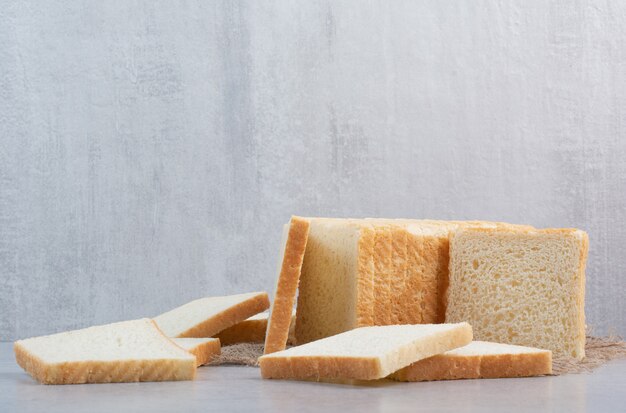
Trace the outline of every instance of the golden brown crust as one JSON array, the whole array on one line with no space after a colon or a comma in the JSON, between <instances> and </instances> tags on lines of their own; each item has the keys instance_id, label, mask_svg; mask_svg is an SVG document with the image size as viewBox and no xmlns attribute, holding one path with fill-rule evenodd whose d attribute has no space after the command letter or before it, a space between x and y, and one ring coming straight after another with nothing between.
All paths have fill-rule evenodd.
<instances>
[{"instance_id":1,"label":"golden brown crust","mask_svg":"<svg viewBox=\"0 0 626 413\"><path fill-rule=\"evenodd\" d=\"M582 230L582 238L579 262L579 276L581 293L578 297L577 305L579 306L579 312L580 316L579 323L579 340L580 342L577 355L576 355L578 359L583 359L585 355L586 334L585 329L585 318L584 305L586 282L586 264L588 255L589 241L588 234Z\"/></svg>"},{"instance_id":2,"label":"golden brown crust","mask_svg":"<svg viewBox=\"0 0 626 413\"><path fill-rule=\"evenodd\" d=\"M392 247L392 234L390 226L382 224L375 224L376 234L374 249L374 265L375 269L374 278L374 325L386 325L391 324L389 316L391 312L391 293L389 283L390 278Z\"/></svg>"},{"instance_id":3,"label":"golden brown crust","mask_svg":"<svg viewBox=\"0 0 626 413\"><path fill-rule=\"evenodd\" d=\"M179 338L197 338L212 337L224 330L254 315L264 311L269 308L269 298L267 293L263 292L256 295L231 307L178 335Z\"/></svg>"},{"instance_id":4,"label":"golden brown crust","mask_svg":"<svg viewBox=\"0 0 626 413\"><path fill-rule=\"evenodd\" d=\"M466 379L527 377L551 374L552 370L551 351L533 353L513 354L472 355L467 356L444 354L431 357L412 364L391 375L390 378L399 381L424 381L445 380Z\"/></svg>"},{"instance_id":5,"label":"golden brown crust","mask_svg":"<svg viewBox=\"0 0 626 413\"><path fill-rule=\"evenodd\" d=\"M264 354L268 354L285 349L288 339L289 330L292 318L292 313L302 267L310 225L309 221L303 218L292 216L290 223L282 264L277 284L276 293L272 307L266 336Z\"/></svg>"},{"instance_id":6,"label":"golden brown crust","mask_svg":"<svg viewBox=\"0 0 626 413\"><path fill-rule=\"evenodd\" d=\"M71 384L130 382L194 380L196 373L196 366L193 359L185 360L165 359L141 360L105 361L83 361L56 363L47 363L27 350L17 341L14 345L14 351L17 363L36 380L44 384Z\"/></svg>"},{"instance_id":7,"label":"golden brown crust","mask_svg":"<svg viewBox=\"0 0 626 413\"><path fill-rule=\"evenodd\" d=\"M360 236L358 244L357 281L356 312L356 327L374 325L374 247L376 235L376 231L368 224L363 224L360 228Z\"/></svg>"},{"instance_id":8,"label":"golden brown crust","mask_svg":"<svg viewBox=\"0 0 626 413\"><path fill-rule=\"evenodd\" d=\"M214 337L221 339L219 340L223 346L239 343L264 343L267 327L267 318L262 319L248 319L240 322L222 331Z\"/></svg>"}]
</instances>

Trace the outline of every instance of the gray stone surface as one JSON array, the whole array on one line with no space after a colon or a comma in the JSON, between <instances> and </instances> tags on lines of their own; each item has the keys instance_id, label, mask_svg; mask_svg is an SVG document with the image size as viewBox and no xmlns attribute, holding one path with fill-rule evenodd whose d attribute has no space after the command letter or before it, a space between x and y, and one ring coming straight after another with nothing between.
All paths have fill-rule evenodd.
<instances>
[{"instance_id":1,"label":"gray stone surface","mask_svg":"<svg viewBox=\"0 0 626 413\"><path fill-rule=\"evenodd\" d=\"M472 380L420 383L401 383L383 381L361 386L308 382L262 380L258 368L235 366L201 367L194 382L110 384L51 386L38 384L19 368L13 359L10 343L0 343L0 404L3 412L115 412L138 411L161 412L171 411L190 412L281 412L286 411L309 412L359 412L474 411L483 413L496 412L550 411L555 412L622 412L626 403L626 360L615 361L590 374L585 374L518 379Z\"/></svg>"},{"instance_id":2,"label":"gray stone surface","mask_svg":"<svg viewBox=\"0 0 626 413\"><path fill-rule=\"evenodd\" d=\"M587 290L587 321L601 334L612 328L626 335L625 282L626 246L626 101L625 2L557 1L402 2L342 1L174 1L0 1L0 339L7 340L122 319L153 315L198 296L273 288L281 225L290 215L365 216L502 220L544 226L574 226L588 230L591 240Z\"/></svg>"}]
</instances>

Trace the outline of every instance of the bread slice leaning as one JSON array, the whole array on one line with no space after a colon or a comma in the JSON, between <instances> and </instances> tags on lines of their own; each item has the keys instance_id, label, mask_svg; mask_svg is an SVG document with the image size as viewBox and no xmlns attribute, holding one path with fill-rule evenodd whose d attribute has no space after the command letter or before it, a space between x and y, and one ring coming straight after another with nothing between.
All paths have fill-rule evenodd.
<instances>
[{"instance_id":1,"label":"bread slice leaning","mask_svg":"<svg viewBox=\"0 0 626 413\"><path fill-rule=\"evenodd\" d=\"M467 345L414 363L392 374L389 378L399 381L407 381L411 382L420 381L489 378L502 378L525 377L552 374L552 355L551 351L534 348L490 342L474 341Z\"/></svg>"},{"instance_id":2,"label":"bread slice leaning","mask_svg":"<svg viewBox=\"0 0 626 413\"><path fill-rule=\"evenodd\" d=\"M35 379L46 384L70 384L183 380L191 380L195 377L196 367L195 357L169 340L149 318L104 325L17 341L14 346L17 363Z\"/></svg>"},{"instance_id":3,"label":"bread slice leaning","mask_svg":"<svg viewBox=\"0 0 626 413\"><path fill-rule=\"evenodd\" d=\"M304 380L341 379L369 380L382 378L416 361L468 344L472 339L472 329L468 323L448 324L398 325L363 327L276 353L262 356L259 360L262 377L273 379L300 379Z\"/></svg>"},{"instance_id":4,"label":"bread slice leaning","mask_svg":"<svg viewBox=\"0 0 626 413\"><path fill-rule=\"evenodd\" d=\"M289 224L285 226L283 234L283 249L275 296L271 308L269 322L265 340L264 353L267 354L284 350L287 344L293 309L309 232L309 221L303 218L292 216Z\"/></svg>"},{"instance_id":5,"label":"bread slice leaning","mask_svg":"<svg viewBox=\"0 0 626 413\"><path fill-rule=\"evenodd\" d=\"M221 353L220 339L215 338L173 338L172 341L177 345L192 354L196 357L196 365L201 366L206 364Z\"/></svg>"},{"instance_id":6,"label":"bread slice leaning","mask_svg":"<svg viewBox=\"0 0 626 413\"><path fill-rule=\"evenodd\" d=\"M214 336L223 330L267 309L269 305L269 299L266 292L253 292L228 296L216 297L208 297L192 301L179 307L155 317L154 320L167 337L195 337L202 338Z\"/></svg>"}]
</instances>

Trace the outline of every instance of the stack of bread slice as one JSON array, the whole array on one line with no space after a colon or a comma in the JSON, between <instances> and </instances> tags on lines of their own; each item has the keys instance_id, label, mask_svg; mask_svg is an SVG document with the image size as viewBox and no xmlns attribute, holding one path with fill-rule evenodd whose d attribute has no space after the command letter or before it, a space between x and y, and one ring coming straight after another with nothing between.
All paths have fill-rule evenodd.
<instances>
[{"instance_id":1,"label":"stack of bread slice","mask_svg":"<svg viewBox=\"0 0 626 413\"><path fill-rule=\"evenodd\" d=\"M381 337L392 337L385 329L369 328L368 335L360 336L364 326L393 326L471 321L476 326L477 338L498 342L477 341L460 348L439 351L430 357L410 351L414 361L390 375L394 380L415 381L467 378L519 377L550 374L552 353L580 358L584 357L584 273L588 243L586 234L579 230L536 230L532 226L480 221L453 221L309 218L309 234L300 274L296 323L296 348L264 356L260 360L263 377L304 379L371 378L382 375L383 369L368 375L358 369L371 362L380 367L395 352L406 354L406 348L396 347L378 349L370 344ZM368 344L356 344L355 333ZM284 299L277 290L276 299Z\"/></svg>"},{"instance_id":2,"label":"stack of bread slice","mask_svg":"<svg viewBox=\"0 0 626 413\"><path fill-rule=\"evenodd\" d=\"M297 343L302 344L363 326L469 321L478 339L548 349L558 356L584 357L584 273L587 254L587 236L583 231L572 229L556 229L538 230L530 226L481 221L442 221L420 220L310 218L309 236L303 261L298 296L295 334Z\"/></svg>"},{"instance_id":3,"label":"stack of bread slice","mask_svg":"<svg viewBox=\"0 0 626 413\"><path fill-rule=\"evenodd\" d=\"M119 382L189 380L195 377L197 367L208 363L221 353L220 339L211 337L233 327L269 307L269 297L265 291L220 297L209 297L196 300L151 319L132 320L17 341L14 346L17 363L37 380L46 384L104 383Z\"/></svg>"}]
</instances>

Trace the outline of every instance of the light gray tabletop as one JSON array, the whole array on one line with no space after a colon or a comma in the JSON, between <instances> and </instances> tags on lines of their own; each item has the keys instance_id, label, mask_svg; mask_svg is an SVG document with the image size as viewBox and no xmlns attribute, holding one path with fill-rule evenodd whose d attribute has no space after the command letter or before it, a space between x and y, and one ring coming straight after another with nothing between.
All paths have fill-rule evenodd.
<instances>
[{"instance_id":1,"label":"light gray tabletop","mask_svg":"<svg viewBox=\"0 0 626 413\"><path fill-rule=\"evenodd\" d=\"M0 343L0 411L5 412L115 412L147 410L151 412L172 411L188 412L237 411L255 412L314 411L368 412L373 411L477 411L481 412L550 411L577 412L586 411L609 412L626 411L626 360L613 361L592 373L560 376L519 379L472 380L420 383L399 383L383 381L366 386L361 386L308 382L262 380L256 368L234 366L201 367L196 381L183 382L139 383L51 386L38 384L15 364L11 343Z\"/></svg>"}]
</instances>

